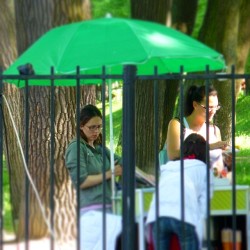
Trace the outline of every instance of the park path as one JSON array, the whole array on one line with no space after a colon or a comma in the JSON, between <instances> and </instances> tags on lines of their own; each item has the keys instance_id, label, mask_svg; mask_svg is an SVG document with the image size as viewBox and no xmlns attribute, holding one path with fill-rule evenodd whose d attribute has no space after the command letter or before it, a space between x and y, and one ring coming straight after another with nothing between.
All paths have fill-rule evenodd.
<instances>
[{"instance_id":1,"label":"park path","mask_svg":"<svg viewBox=\"0 0 250 250\"><path fill-rule=\"evenodd\" d=\"M20 242L16 243L13 238L12 236L4 235L4 244L3 244L1 249L4 250L26 250L24 249L35 250L48 250L52 249L50 243L50 239L46 238L41 239L37 240L30 240L28 244L28 248L25 247L27 247L25 242ZM76 248L76 243L75 241L70 241L72 242L63 243L54 242L54 250L75 250Z\"/></svg>"}]
</instances>

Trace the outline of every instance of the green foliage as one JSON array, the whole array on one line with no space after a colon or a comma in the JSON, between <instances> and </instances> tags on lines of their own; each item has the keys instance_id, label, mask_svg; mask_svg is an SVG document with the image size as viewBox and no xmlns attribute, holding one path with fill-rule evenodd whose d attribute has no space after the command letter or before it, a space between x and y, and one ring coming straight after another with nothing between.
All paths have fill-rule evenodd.
<instances>
[{"instance_id":1,"label":"green foliage","mask_svg":"<svg viewBox=\"0 0 250 250\"><path fill-rule=\"evenodd\" d=\"M245 73L250 73L250 52L248 58L245 69Z\"/></svg>"},{"instance_id":2,"label":"green foliage","mask_svg":"<svg viewBox=\"0 0 250 250\"><path fill-rule=\"evenodd\" d=\"M236 145L240 146L240 150L236 155L236 183L239 184L243 184L250 185L250 161L249 157L250 153L250 128L249 123L250 111L248 107L249 107L250 103L250 96L246 96L242 95L238 98L236 106L236 139L235 137Z\"/></svg>"},{"instance_id":3,"label":"green foliage","mask_svg":"<svg viewBox=\"0 0 250 250\"><path fill-rule=\"evenodd\" d=\"M250 153L250 149L244 149L237 153L236 160L236 183L239 184L250 185L250 161L249 157Z\"/></svg>"},{"instance_id":4,"label":"green foliage","mask_svg":"<svg viewBox=\"0 0 250 250\"><path fill-rule=\"evenodd\" d=\"M7 168L5 167L5 163L4 161L3 174L3 213L4 219L3 224L4 222L4 227L5 231L9 232L13 232L13 229L11 208L9 184L9 176Z\"/></svg>"},{"instance_id":5,"label":"green foliage","mask_svg":"<svg viewBox=\"0 0 250 250\"><path fill-rule=\"evenodd\" d=\"M245 136L249 136L250 134L250 128L249 124L250 110L249 111L250 96L247 96L241 95L238 100L237 102L236 109L236 136L238 137ZM246 145L249 147L250 145Z\"/></svg>"},{"instance_id":6,"label":"green foliage","mask_svg":"<svg viewBox=\"0 0 250 250\"><path fill-rule=\"evenodd\" d=\"M198 36L198 34L203 22L204 16L206 12L207 4L207 0L199 0L198 3L198 5L196 17L194 28L192 35L192 37L197 38Z\"/></svg>"},{"instance_id":7,"label":"green foliage","mask_svg":"<svg viewBox=\"0 0 250 250\"><path fill-rule=\"evenodd\" d=\"M121 129L122 119L122 109L117 109L117 110L113 112L113 121L114 123L113 127L114 139L114 148L116 153L121 155L121 150L118 144L119 140L120 133L122 128ZM109 144L110 141L110 116L108 115L106 115L106 137ZM118 107L122 104L120 103L116 103L116 107Z\"/></svg>"},{"instance_id":8,"label":"green foliage","mask_svg":"<svg viewBox=\"0 0 250 250\"><path fill-rule=\"evenodd\" d=\"M114 149L117 154L121 155L121 149L119 145L118 146L119 140L119 139L122 127L121 128L122 120L122 102L120 98L121 96L121 92L118 97L118 99L113 100L112 105L112 110L113 130L113 137ZM106 134L105 133L106 139L106 144L110 149L110 109L108 104L106 104L105 113L106 122L105 126L106 126L105 130ZM102 104L100 103L96 106L102 110L101 106Z\"/></svg>"},{"instance_id":9,"label":"green foliage","mask_svg":"<svg viewBox=\"0 0 250 250\"><path fill-rule=\"evenodd\" d=\"M97 0L92 0L92 8L93 18L98 18L105 17L108 13L112 15L114 17L129 17L130 15L130 1L128 0L101 0L103 1Z\"/></svg>"}]
</instances>

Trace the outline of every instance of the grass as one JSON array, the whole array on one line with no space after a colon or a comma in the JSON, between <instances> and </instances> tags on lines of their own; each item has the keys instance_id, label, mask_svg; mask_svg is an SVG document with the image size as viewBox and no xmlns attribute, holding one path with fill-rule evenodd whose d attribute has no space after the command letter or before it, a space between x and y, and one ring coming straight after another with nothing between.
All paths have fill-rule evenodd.
<instances>
[{"instance_id":1,"label":"grass","mask_svg":"<svg viewBox=\"0 0 250 250\"><path fill-rule=\"evenodd\" d=\"M198 1L198 7L195 23L193 31L192 36L193 37L197 39L198 38L198 34L200 29L203 22L204 17L206 10L207 4L207 0L201 0L203 1Z\"/></svg>"},{"instance_id":2,"label":"grass","mask_svg":"<svg viewBox=\"0 0 250 250\"><path fill-rule=\"evenodd\" d=\"M236 155L236 183L239 184L243 184L250 185L250 161L249 157L250 153L250 135L249 118L248 120L250 114L249 107L248 109L250 102L250 96L247 96L241 95L238 100L237 102L236 109L236 139L235 137L236 145L240 145L240 150Z\"/></svg>"}]
</instances>

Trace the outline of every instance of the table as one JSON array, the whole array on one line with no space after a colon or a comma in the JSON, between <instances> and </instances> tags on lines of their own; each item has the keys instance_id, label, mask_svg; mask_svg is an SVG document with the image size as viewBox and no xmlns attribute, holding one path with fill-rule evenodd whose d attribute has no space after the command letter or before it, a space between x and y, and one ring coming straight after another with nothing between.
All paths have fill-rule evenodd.
<instances>
[{"instance_id":1,"label":"table","mask_svg":"<svg viewBox=\"0 0 250 250\"><path fill-rule=\"evenodd\" d=\"M219 217L225 218L227 216L232 218L231 215L233 214L232 207L232 187L230 184L225 186L215 186L214 191L213 197L211 201L210 219L211 231L211 239L213 236L213 240L218 240L219 234L221 229L222 228L218 227ZM243 236L243 241L245 241L242 249L250 250L250 246L249 242L250 236L250 204L249 206L250 198L250 190L249 186L238 185L234 188L236 188L236 217L239 218L243 217L244 221ZM139 242L140 250L145 250L145 237L144 228L145 218L149 209L150 203L154 192L154 188L144 188L140 189L136 189L135 197L136 219L138 223L139 227ZM118 199L118 203L120 203L121 208L121 199ZM117 197L121 196L121 192Z\"/></svg>"},{"instance_id":2,"label":"table","mask_svg":"<svg viewBox=\"0 0 250 250\"><path fill-rule=\"evenodd\" d=\"M232 228L232 217L233 213L232 206L232 194L233 194L231 185L224 186L215 186L214 195L211 201L211 215L210 219L211 233L211 240L217 241L220 240L220 235L222 228L227 227ZM249 245L250 236L250 187L246 185L236 185L235 190L236 188L236 212L235 210L236 218L236 222L237 226L242 232L242 249L250 250L250 243Z\"/></svg>"}]
</instances>

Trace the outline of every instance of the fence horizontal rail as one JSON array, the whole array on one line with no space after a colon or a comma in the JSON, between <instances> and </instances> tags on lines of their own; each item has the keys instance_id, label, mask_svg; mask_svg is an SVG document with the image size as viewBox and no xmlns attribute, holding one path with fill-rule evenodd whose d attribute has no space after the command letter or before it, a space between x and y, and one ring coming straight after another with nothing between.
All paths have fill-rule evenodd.
<instances>
[{"instance_id":1,"label":"fence horizontal rail","mask_svg":"<svg viewBox=\"0 0 250 250\"><path fill-rule=\"evenodd\" d=\"M250 79L250 74L235 74L225 73L221 74L211 73L202 73L198 74L192 73L185 74L177 73L172 74L167 74L157 75L159 74L151 75L137 75L135 79L146 80L190 80L194 79L201 80L220 80L241 79ZM74 74L66 75L62 74L58 75L58 74L51 75L50 73L46 75L0 75L0 80L29 80L33 79L42 80L47 79L45 80L50 80L76 79L88 79L86 80L96 79L100 80L104 79L108 80L111 79L115 80L119 80L123 79L123 74L105 74L99 75L101 74L95 75Z\"/></svg>"}]
</instances>

